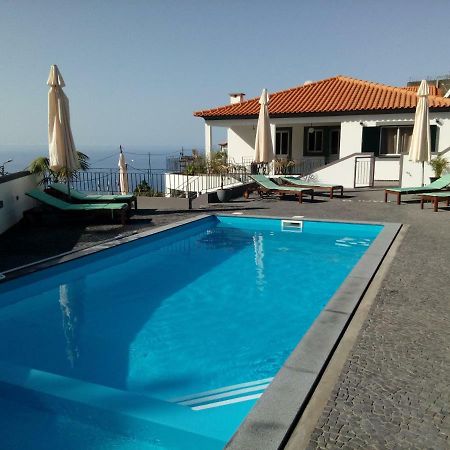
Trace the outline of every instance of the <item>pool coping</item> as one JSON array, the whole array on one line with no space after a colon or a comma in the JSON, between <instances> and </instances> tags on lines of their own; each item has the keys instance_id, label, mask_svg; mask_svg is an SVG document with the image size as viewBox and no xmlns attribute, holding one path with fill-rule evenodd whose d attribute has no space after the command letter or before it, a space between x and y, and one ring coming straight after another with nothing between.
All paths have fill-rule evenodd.
<instances>
[{"instance_id":1,"label":"pool coping","mask_svg":"<svg viewBox=\"0 0 450 450\"><path fill-rule=\"evenodd\" d=\"M287 442L349 323L371 281L401 228L402 224L395 223L324 219L299 216L283 216L243 215L220 213L222 214L200 214L190 218L145 231L115 238L84 249L74 250L47 258L3 272L0 284L31 273L80 258L159 233L216 216L280 220L300 220L310 222L326 222L375 225L383 225L382 230L328 302L281 368L270 385L252 409L226 446L227 449L257 448L261 450L281 449Z\"/></svg>"}]
</instances>

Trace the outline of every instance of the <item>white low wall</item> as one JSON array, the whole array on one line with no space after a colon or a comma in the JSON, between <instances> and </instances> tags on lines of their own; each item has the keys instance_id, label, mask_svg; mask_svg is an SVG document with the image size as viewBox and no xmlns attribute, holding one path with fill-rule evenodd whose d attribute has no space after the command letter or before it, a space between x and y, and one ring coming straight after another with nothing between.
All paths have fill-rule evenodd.
<instances>
[{"instance_id":1,"label":"white low wall","mask_svg":"<svg viewBox=\"0 0 450 450\"><path fill-rule=\"evenodd\" d=\"M424 185L430 184L430 177L434 177L434 173L430 165L426 162L422 167L422 163L415 163L410 161L408 155L404 155L403 158L402 166L401 187L409 187L422 186L422 179Z\"/></svg>"},{"instance_id":2,"label":"white low wall","mask_svg":"<svg viewBox=\"0 0 450 450\"><path fill-rule=\"evenodd\" d=\"M356 155L353 155L336 163L333 163L322 168L303 178L308 181L314 181L319 183L343 185L346 188L354 189L354 181L355 159L357 157L361 157L361 153Z\"/></svg>"},{"instance_id":3,"label":"white low wall","mask_svg":"<svg viewBox=\"0 0 450 450\"><path fill-rule=\"evenodd\" d=\"M422 179L424 185L430 184L430 178L435 176L434 172L431 167L428 163L424 163L423 168L422 167L422 163L414 163L410 161L408 155L402 155L402 162L401 187L407 187L422 186ZM440 153L441 156L445 158L450 162L450 148ZM443 173L450 173L450 170Z\"/></svg>"},{"instance_id":4,"label":"white low wall","mask_svg":"<svg viewBox=\"0 0 450 450\"><path fill-rule=\"evenodd\" d=\"M374 181L399 181L400 177L400 158L390 159L387 158L381 159L376 158L375 162Z\"/></svg>"},{"instance_id":5,"label":"white low wall","mask_svg":"<svg viewBox=\"0 0 450 450\"><path fill-rule=\"evenodd\" d=\"M224 189L225 188L235 187L243 184L237 179L230 176L224 175L222 180L220 175L191 175L189 176L181 174L169 173L165 173L165 197L170 197L172 192L172 191L187 192L185 191L195 192L199 195L209 192L213 192L219 190L223 184Z\"/></svg>"},{"instance_id":6,"label":"white low wall","mask_svg":"<svg viewBox=\"0 0 450 450\"><path fill-rule=\"evenodd\" d=\"M35 188L38 184L36 176L25 172L21 174L13 174L0 178L0 201L4 203L0 210L0 234L2 233L22 219L24 211L36 206L36 202L24 193Z\"/></svg>"}]
</instances>

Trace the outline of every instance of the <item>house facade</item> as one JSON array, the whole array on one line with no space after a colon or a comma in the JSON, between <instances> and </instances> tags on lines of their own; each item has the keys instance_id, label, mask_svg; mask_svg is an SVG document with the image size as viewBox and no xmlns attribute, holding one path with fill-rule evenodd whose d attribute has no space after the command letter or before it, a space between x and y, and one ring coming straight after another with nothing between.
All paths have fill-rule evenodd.
<instances>
[{"instance_id":1,"label":"house facade","mask_svg":"<svg viewBox=\"0 0 450 450\"><path fill-rule=\"evenodd\" d=\"M343 177L347 187L357 187L357 174L361 173L361 184L386 181L413 186L420 171L407 158L412 133L418 86L394 87L343 76L337 76L316 82L309 82L294 88L270 94L269 110L273 147L278 160L292 160L300 173L306 173L322 182L333 182L338 178L342 183ZM205 119L205 148L207 155L211 150L212 134L215 127L227 127L228 156L231 161L248 166L255 158L254 146L259 108L258 98L246 100L243 93L230 94L230 105L195 112L194 115ZM436 86L430 86L429 105L432 155L447 153L450 161L450 102Z\"/></svg>"}]
</instances>

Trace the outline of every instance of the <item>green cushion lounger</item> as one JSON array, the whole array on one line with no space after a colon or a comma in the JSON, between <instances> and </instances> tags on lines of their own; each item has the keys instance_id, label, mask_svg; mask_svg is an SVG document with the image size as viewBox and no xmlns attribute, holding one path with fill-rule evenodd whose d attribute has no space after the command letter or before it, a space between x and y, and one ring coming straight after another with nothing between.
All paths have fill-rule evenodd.
<instances>
[{"instance_id":1,"label":"green cushion lounger","mask_svg":"<svg viewBox=\"0 0 450 450\"><path fill-rule=\"evenodd\" d=\"M96 202L105 203L116 203L114 202L123 203L128 203L130 208L131 208L133 202L136 210L137 208L137 201L135 195L110 195L90 194L86 194L82 192L72 188L70 190L70 201L77 203L98 203ZM67 184L59 183L54 183L49 186L50 189L58 192L64 195L65 199L69 197L69 190Z\"/></svg>"},{"instance_id":2,"label":"green cushion lounger","mask_svg":"<svg viewBox=\"0 0 450 450\"><path fill-rule=\"evenodd\" d=\"M294 195L298 197L299 203L303 203L303 195L307 194L311 196L311 202L314 198L314 190L311 188L305 188L290 186L281 186L275 183L268 178L264 175L251 175L251 177L258 185L257 189L260 195L264 193L271 193L279 195Z\"/></svg>"},{"instance_id":3,"label":"green cushion lounger","mask_svg":"<svg viewBox=\"0 0 450 450\"><path fill-rule=\"evenodd\" d=\"M399 205L401 202L401 196L409 194L417 194L440 191L450 186L450 174L441 176L438 180L433 182L426 186L418 187L392 188L385 189L384 202L387 202L387 198L388 194L393 194L397 195L397 204Z\"/></svg>"},{"instance_id":4,"label":"green cushion lounger","mask_svg":"<svg viewBox=\"0 0 450 450\"><path fill-rule=\"evenodd\" d=\"M434 211L437 212L438 210L438 206L439 202L445 201L447 207L450 206L450 190L446 191L430 193L420 195L421 200L420 205L421 203L421 209L425 208L424 207L424 202L426 201L430 201L432 202L434 207Z\"/></svg>"},{"instance_id":5,"label":"green cushion lounger","mask_svg":"<svg viewBox=\"0 0 450 450\"><path fill-rule=\"evenodd\" d=\"M129 207L127 203L85 203L75 204L66 202L58 198L52 196L38 189L35 189L25 194L49 207L66 212L81 212L83 213L88 212L111 211L112 218L114 219L114 213L119 214L121 219L121 223L125 225L127 218L127 214L129 210Z\"/></svg>"},{"instance_id":6,"label":"green cushion lounger","mask_svg":"<svg viewBox=\"0 0 450 450\"><path fill-rule=\"evenodd\" d=\"M311 181L305 181L295 177L288 176L284 177L280 177L283 182L300 187L312 188L316 191L317 190L328 191L329 193L330 199L332 199L334 195L334 190L340 191L340 196L343 197L343 186L339 185L319 183Z\"/></svg>"}]
</instances>

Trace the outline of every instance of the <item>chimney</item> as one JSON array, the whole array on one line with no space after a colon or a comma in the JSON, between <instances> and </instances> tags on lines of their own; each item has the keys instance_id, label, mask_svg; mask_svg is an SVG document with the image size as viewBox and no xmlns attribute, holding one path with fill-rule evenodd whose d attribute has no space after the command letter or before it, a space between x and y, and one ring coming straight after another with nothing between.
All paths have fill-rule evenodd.
<instances>
[{"instance_id":1,"label":"chimney","mask_svg":"<svg viewBox=\"0 0 450 450\"><path fill-rule=\"evenodd\" d=\"M243 102L244 101L245 93L244 93L238 92L240 93L231 93L229 94L230 100L230 104L234 104Z\"/></svg>"}]
</instances>

